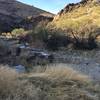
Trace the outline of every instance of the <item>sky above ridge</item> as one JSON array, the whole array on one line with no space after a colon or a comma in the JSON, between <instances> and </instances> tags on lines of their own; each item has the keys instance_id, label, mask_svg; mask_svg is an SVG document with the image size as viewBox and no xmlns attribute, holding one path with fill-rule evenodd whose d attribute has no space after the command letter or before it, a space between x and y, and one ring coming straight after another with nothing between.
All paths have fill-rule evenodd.
<instances>
[{"instance_id":1,"label":"sky above ridge","mask_svg":"<svg viewBox=\"0 0 100 100\"><path fill-rule=\"evenodd\" d=\"M56 14L57 13L69 3L75 3L80 1L82 0L17 0L19 1L27 4L32 5L36 7L50 12Z\"/></svg>"}]
</instances>

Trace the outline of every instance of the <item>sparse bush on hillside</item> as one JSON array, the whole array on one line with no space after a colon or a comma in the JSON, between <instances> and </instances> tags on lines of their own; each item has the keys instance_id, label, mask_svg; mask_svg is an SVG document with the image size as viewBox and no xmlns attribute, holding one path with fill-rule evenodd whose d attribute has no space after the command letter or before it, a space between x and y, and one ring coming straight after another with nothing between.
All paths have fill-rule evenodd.
<instances>
[{"instance_id":1,"label":"sparse bush on hillside","mask_svg":"<svg viewBox=\"0 0 100 100\"><path fill-rule=\"evenodd\" d=\"M64 19L66 18L61 19L63 20L59 19L59 20L55 22L55 21L49 24L48 23L48 28L54 31L56 30L58 31L57 33L59 36L58 32L59 34L59 30L60 28L60 33L66 34L65 35L69 41L71 43L72 43L74 48L81 49L93 49L97 47L96 41L95 41L97 36L99 36L100 34L100 27L91 21L91 18L90 20L85 18L84 18L80 20L75 20L69 19L71 20L65 20L68 18ZM61 31L62 29L62 33Z\"/></svg>"},{"instance_id":2,"label":"sparse bush on hillside","mask_svg":"<svg viewBox=\"0 0 100 100\"><path fill-rule=\"evenodd\" d=\"M28 34L24 35L26 36L22 36L20 37L20 41L29 42L30 43L34 43L38 44L38 40L39 41L42 43L43 43L47 40L48 36L48 33L46 28L47 22L46 21L42 21L36 25L33 29L34 30L29 31Z\"/></svg>"},{"instance_id":3,"label":"sparse bush on hillside","mask_svg":"<svg viewBox=\"0 0 100 100\"><path fill-rule=\"evenodd\" d=\"M12 37L16 38L24 35L27 33L23 28L20 28L18 29L11 30L13 31L11 33Z\"/></svg>"},{"instance_id":4,"label":"sparse bush on hillside","mask_svg":"<svg viewBox=\"0 0 100 100\"><path fill-rule=\"evenodd\" d=\"M44 42L48 37L49 34L46 28L47 22L46 21L42 21L39 23L38 24L33 30L33 33L32 34L34 39L38 39Z\"/></svg>"},{"instance_id":5,"label":"sparse bush on hillside","mask_svg":"<svg viewBox=\"0 0 100 100\"><path fill-rule=\"evenodd\" d=\"M61 47L66 46L69 41L68 40L67 38L66 40L67 37L59 31L55 31L53 32L48 29L46 25L47 25L47 22L45 21L41 21L33 30L30 34L28 34L27 38L29 36L32 38L27 40L32 40L29 42L35 42L35 40L38 44L38 41L42 41L40 42L43 43L45 47L49 49L50 50L57 50Z\"/></svg>"},{"instance_id":6,"label":"sparse bush on hillside","mask_svg":"<svg viewBox=\"0 0 100 100\"><path fill-rule=\"evenodd\" d=\"M76 24L74 23L70 23L75 25L75 27L70 27L69 29L67 26L65 30L60 29L56 29L52 31L48 29L51 29L48 26L46 21L41 21L34 29L27 34L26 33L23 29L15 29L12 33L15 37L19 37L20 35L20 41L25 42L33 43L42 45L44 47L48 48L50 50L59 50L60 47L66 47L71 43L73 44L74 48L83 49L93 49L97 47L96 41L95 40L98 35L100 35L99 30L100 32L100 28L89 21L88 22L81 25L77 25L77 22Z\"/></svg>"},{"instance_id":7,"label":"sparse bush on hillside","mask_svg":"<svg viewBox=\"0 0 100 100\"><path fill-rule=\"evenodd\" d=\"M62 47L66 47L70 42L67 36L65 36L65 35L58 32L54 33L56 32L50 34L46 43L47 48L50 50L58 50Z\"/></svg>"},{"instance_id":8,"label":"sparse bush on hillside","mask_svg":"<svg viewBox=\"0 0 100 100\"><path fill-rule=\"evenodd\" d=\"M97 47L96 41L95 40L98 35L100 35L99 30L100 32L100 28L94 25L89 25L85 24L87 25L81 26L77 29L71 29L71 28L66 31L71 35L69 36L73 39L72 42L73 42L75 47L81 49L93 49Z\"/></svg>"}]
</instances>

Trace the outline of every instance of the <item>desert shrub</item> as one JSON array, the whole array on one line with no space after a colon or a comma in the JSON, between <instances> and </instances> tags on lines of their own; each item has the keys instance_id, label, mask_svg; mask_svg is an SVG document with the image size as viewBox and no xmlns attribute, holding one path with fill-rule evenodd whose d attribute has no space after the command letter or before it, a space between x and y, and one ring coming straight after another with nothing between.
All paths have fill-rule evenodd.
<instances>
[{"instance_id":1,"label":"desert shrub","mask_svg":"<svg viewBox=\"0 0 100 100\"><path fill-rule=\"evenodd\" d=\"M59 50L61 46L62 47L66 47L70 42L67 36L63 35L65 34L53 33L52 35L52 32L48 38L47 42L46 43L47 48L50 50Z\"/></svg>"},{"instance_id":2,"label":"desert shrub","mask_svg":"<svg viewBox=\"0 0 100 100\"><path fill-rule=\"evenodd\" d=\"M20 42L25 42L32 43L36 43L37 41L37 44L39 40L41 43L42 43L47 40L48 36L48 33L46 27L47 22L46 21L42 21L40 22L34 27L32 27L34 28L26 33L28 34L22 35L20 37Z\"/></svg>"},{"instance_id":3,"label":"desert shrub","mask_svg":"<svg viewBox=\"0 0 100 100\"><path fill-rule=\"evenodd\" d=\"M98 26L92 25L94 24L89 25L85 24L87 25L81 26L77 29L73 29L69 28L67 31L70 35L71 39L72 37L72 41L73 43L75 48L82 49L93 49L97 47L96 41L95 40L96 38L99 34L100 28Z\"/></svg>"},{"instance_id":4,"label":"desert shrub","mask_svg":"<svg viewBox=\"0 0 100 100\"><path fill-rule=\"evenodd\" d=\"M26 34L26 32L23 28L20 28L12 30L11 35L12 33L12 37L16 38L22 36Z\"/></svg>"},{"instance_id":5,"label":"desert shrub","mask_svg":"<svg viewBox=\"0 0 100 100\"><path fill-rule=\"evenodd\" d=\"M66 27L66 30L65 28L63 29L58 30L60 29L56 28L58 29L50 29L54 31L54 33L52 35L52 31L51 34L50 32L51 36L48 40L47 44L49 48L52 48L58 50L59 47L64 46L62 47L67 47L68 44L73 44L72 48L77 49L86 49L90 50L96 48L97 48L96 37L100 35L100 27L95 25L92 23L88 21L87 23L84 23L77 26L76 24L75 27ZM76 23L71 23L74 24ZM53 30L57 30L55 31ZM60 36L59 34L60 32Z\"/></svg>"},{"instance_id":6,"label":"desert shrub","mask_svg":"<svg viewBox=\"0 0 100 100\"><path fill-rule=\"evenodd\" d=\"M36 39L40 39L38 40L44 41L48 38L48 34L49 34L46 28L47 22L45 21L41 21L41 22L37 24L35 28L33 30L33 37Z\"/></svg>"},{"instance_id":7,"label":"desert shrub","mask_svg":"<svg viewBox=\"0 0 100 100\"><path fill-rule=\"evenodd\" d=\"M66 46L69 42L68 37L67 39L67 35L66 37L61 30L58 30L52 31L47 28L47 22L46 21L42 21L36 25L33 29L33 30L28 33L28 34L21 36L20 37L20 42L26 42L31 43L35 44L33 43L37 44L41 42L41 46L43 43L43 46L50 50L57 50L61 47L62 47Z\"/></svg>"}]
</instances>

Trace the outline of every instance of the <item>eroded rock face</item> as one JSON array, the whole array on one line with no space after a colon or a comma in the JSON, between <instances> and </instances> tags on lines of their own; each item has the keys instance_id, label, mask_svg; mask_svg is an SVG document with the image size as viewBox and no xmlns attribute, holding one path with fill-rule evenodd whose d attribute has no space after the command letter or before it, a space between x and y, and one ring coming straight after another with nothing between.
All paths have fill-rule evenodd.
<instances>
[{"instance_id":1,"label":"eroded rock face","mask_svg":"<svg viewBox=\"0 0 100 100\"><path fill-rule=\"evenodd\" d=\"M91 3L100 3L100 0L82 0L82 1L78 3L74 3L68 4L65 8L60 11L56 17L57 19L58 17L59 16L60 16L66 13L73 11L75 9L79 8L79 7L87 5Z\"/></svg>"},{"instance_id":2,"label":"eroded rock face","mask_svg":"<svg viewBox=\"0 0 100 100\"><path fill-rule=\"evenodd\" d=\"M15 0L0 0L0 32L6 32L10 31L14 28L18 28L22 26L24 27L24 25L25 24L21 23L30 17L35 17L40 15L44 16L48 16L53 17L53 14L47 12L40 9L36 8L35 7L24 4ZM29 23L28 21L27 26L30 27L30 22Z\"/></svg>"},{"instance_id":3,"label":"eroded rock face","mask_svg":"<svg viewBox=\"0 0 100 100\"><path fill-rule=\"evenodd\" d=\"M32 17L25 19L22 20L19 26L28 30L33 29L34 26L35 28L36 24L37 26L39 22L46 21L47 23L53 20L53 17L49 16L37 15L39 16Z\"/></svg>"}]
</instances>

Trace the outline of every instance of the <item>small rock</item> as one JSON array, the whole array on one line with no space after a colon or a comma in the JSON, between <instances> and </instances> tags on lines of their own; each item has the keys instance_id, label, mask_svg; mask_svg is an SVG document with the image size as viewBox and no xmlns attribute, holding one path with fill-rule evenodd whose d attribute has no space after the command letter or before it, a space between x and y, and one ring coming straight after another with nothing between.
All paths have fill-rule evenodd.
<instances>
[{"instance_id":1,"label":"small rock","mask_svg":"<svg viewBox=\"0 0 100 100\"><path fill-rule=\"evenodd\" d=\"M17 65L16 67L15 65L16 72L20 73L24 73L25 71L25 66L21 65Z\"/></svg>"}]
</instances>

